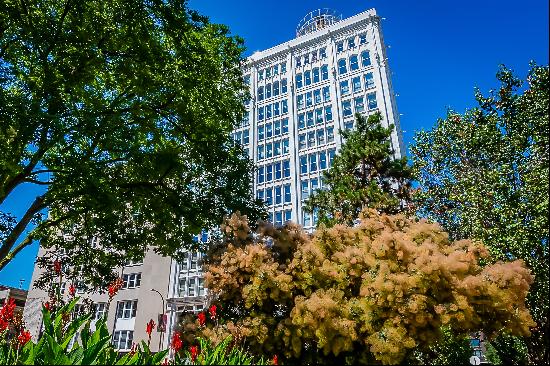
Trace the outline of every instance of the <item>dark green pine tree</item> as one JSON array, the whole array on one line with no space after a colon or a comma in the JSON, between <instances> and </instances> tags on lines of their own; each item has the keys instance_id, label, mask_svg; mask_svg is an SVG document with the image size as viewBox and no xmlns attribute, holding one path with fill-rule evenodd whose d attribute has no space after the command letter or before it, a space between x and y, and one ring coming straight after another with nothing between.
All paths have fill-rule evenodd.
<instances>
[{"instance_id":1,"label":"dark green pine tree","mask_svg":"<svg viewBox=\"0 0 550 366\"><path fill-rule=\"evenodd\" d=\"M390 142L393 125L386 128L381 125L382 116L379 112L368 117L356 114L356 129L341 131L344 142L330 169L324 173L323 181L326 188L313 193L305 204L305 210L309 212L317 211L319 219L317 223L329 226L340 223L350 225L358 218L361 211L367 208L373 208L383 213L393 214L406 210L410 203L412 171L408 165L406 157L395 159Z\"/></svg>"}]
</instances>

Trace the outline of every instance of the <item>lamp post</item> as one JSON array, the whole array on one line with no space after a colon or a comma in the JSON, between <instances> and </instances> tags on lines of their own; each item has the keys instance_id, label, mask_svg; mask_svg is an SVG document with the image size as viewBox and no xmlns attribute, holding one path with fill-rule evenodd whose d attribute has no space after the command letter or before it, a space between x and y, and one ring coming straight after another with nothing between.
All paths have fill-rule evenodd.
<instances>
[{"instance_id":1,"label":"lamp post","mask_svg":"<svg viewBox=\"0 0 550 366\"><path fill-rule=\"evenodd\" d=\"M164 325L165 305L165 301L163 295L157 290L153 288L152 287L151 291L156 292L161 297L162 303L162 313L161 318L163 323L162 326L160 333L159 342L159 352L161 349L161 347L163 339L164 332L166 325L165 323ZM159 322L158 326L160 326L160 318L159 320L158 318Z\"/></svg>"}]
</instances>

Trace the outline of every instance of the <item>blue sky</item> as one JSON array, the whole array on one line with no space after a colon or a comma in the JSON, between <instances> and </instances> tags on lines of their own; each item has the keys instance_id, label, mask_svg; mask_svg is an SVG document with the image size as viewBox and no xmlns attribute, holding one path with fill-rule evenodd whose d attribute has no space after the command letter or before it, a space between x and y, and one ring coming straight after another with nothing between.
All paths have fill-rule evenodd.
<instances>
[{"instance_id":1,"label":"blue sky","mask_svg":"<svg viewBox=\"0 0 550 366\"><path fill-rule=\"evenodd\" d=\"M229 26L233 33L244 38L248 55L294 38L296 26L302 17L311 10L328 7L339 11L345 18L374 7L380 16L386 18L382 23L395 92L399 95L397 101L406 146L410 144L415 131L430 128L438 118L445 115L448 107L460 112L475 105L474 87L478 87L484 92L497 86L495 76L499 64L504 64L515 71L520 77L525 78L531 59L540 64L548 64L549 42L548 0L524 0L520 2L501 0L467 0L456 2L443 0L407 1L374 0L368 1L312 1L190 0L190 7L210 17L212 22L223 23ZM0 284L18 286L21 278L25 279L23 287L27 288L31 278L34 261L38 249L36 244L22 251L0 274ZM37 191L25 187L16 192L4 206L20 216Z\"/></svg>"}]
</instances>

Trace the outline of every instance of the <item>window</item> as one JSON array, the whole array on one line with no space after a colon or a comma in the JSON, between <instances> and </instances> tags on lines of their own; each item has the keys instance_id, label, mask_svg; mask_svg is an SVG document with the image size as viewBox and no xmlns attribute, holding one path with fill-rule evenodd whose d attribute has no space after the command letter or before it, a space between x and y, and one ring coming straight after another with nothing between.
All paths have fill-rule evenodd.
<instances>
[{"instance_id":1,"label":"window","mask_svg":"<svg viewBox=\"0 0 550 366\"><path fill-rule=\"evenodd\" d=\"M307 135L307 144L308 148L316 146L315 145L315 131L309 131Z\"/></svg>"},{"instance_id":2,"label":"window","mask_svg":"<svg viewBox=\"0 0 550 366\"><path fill-rule=\"evenodd\" d=\"M288 133L288 118L284 118L280 121L282 121L282 134L284 134ZM287 100L283 101L286 102L286 101Z\"/></svg>"},{"instance_id":3,"label":"window","mask_svg":"<svg viewBox=\"0 0 550 366\"><path fill-rule=\"evenodd\" d=\"M350 116L352 115L351 102L350 100L346 100L348 101L343 101L342 104L343 116L345 117Z\"/></svg>"},{"instance_id":4,"label":"window","mask_svg":"<svg viewBox=\"0 0 550 366\"><path fill-rule=\"evenodd\" d=\"M266 131L266 138L271 138L273 133L271 132L273 132L272 128L272 124L270 123L266 123L265 127Z\"/></svg>"},{"instance_id":5,"label":"window","mask_svg":"<svg viewBox=\"0 0 550 366\"><path fill-rule=\"evenodd\" d=\"M284 212L285 218L285 222L291 221L292 219L292 211L290 210L285 210Z\"/></svg>"},{"instance_id":6,"label":"window","mask_svg":"<svg viewBox=\"0 0 550 366\"><path fill-rule=\"evenodd\" d=\"M300 173L302 174L306 174L307 172L307 156L301 156L300 159Z\"/></svg>"},{"instance_id":7,"label":"window","mask_svg":"<svg viewBox=\"0 0 550 366\"><path fill-rule=\"evenodd\" d=\"M269 67L265 69L265 76L266 78L270 78L271 76L271 68Z\"/></svg>"},{"instance_id":8,"label":"window","mask_svg":"<svg viewBox=\"0 0 550 366\"><path fill-rule=\"evenodd\" d=\"M354 71L355 70L359 69L358 60L358 59L357 55L353 55L351 56L350 57L350 70Z\"/></svg>"},{"instance_id":9,"label":"window","mask_svg":"<svg viewBox=\"0 0 550 366\"><path fill-rule=\"evenodd\" d=\"M306 180L301 182L301 186L302 200L305 200L309 198L309 192L308 181Z\"/></svg>"},{"instance_id":10,"label":"window","mask_svg":"<svg viewBox=\"0 0 550 366\"><path fill-rule=\"evenodd\" d=\"M263 183L264 181L264 166L260 166L258 169L257 178L258 176L258 183Z\"/></svg>"},{"instance_id":11,"label":"window","mask_svg":"<svg viewBox=\"0 0 550 366\"><path fill-rule=\"evenodd\" d=\"M305 54L307 55L304 55L304 65L309 63L309 54Z\"/></svg>"},{"instance_id":12,"label":"window","mask_svg":"<svg viewBox=\"0 0 550 366\"><path fill-rule=\"evenodd\" d=\"M328 149L329 165L330 166L332 166L335 155L335 149L330 149L329 151Z\"/></svg>"},{"instance_id":13,"label":"window","mask_svg":"<svg viewBox=\"0 0 550 366\"><path fill-rule=\"evenodd\" d=\"M325 106L325 122L332 121L332 108L331 106L327 106L326 108Z\"/></svg>"},{"instance_id":14,"label":"window","mask_svg":"<svg viewBox=\"0 0 550 366\"><path fill-rule=\"evenodd\" d=\"M106 309L107 311L106 303L104 302L94 303L94 320L98 320L104 318L106 315Z\"/></svg>"},{"instance_id":15,"label":"window","mask_svg":"<svg viewBox=\"0 0 550 366\"><path fill-rule=\"evenodd\" d=\"M200 277L198 279L198 296L203 296L205 295L204 284L204 278Z\"/></svg>"},{"instance_id":16,"label":"window","mask_svg":"<svg viewBox=\"0 0 550 366\"><path fill-rule=\"evenodd\" d=\"M282 114L288 113L288 103L287 99L285 99L281 101L281 104Z\"/></svg>"},{"instance_id":17,"label":"window","mask_svg":"<svg viewBox=\"0 0 550 366\"><path fill-rule=\"evenodd\" d=\"M272 188L268 188L267 190L266 188L266 205L268 205L268 206L273 204L273 193Z\"/></svg>"},{"instance_id":18,"label":"window","mask_svg":"<svg viewBox=\"0 0 550 366\"><path fill-rule=\"evenodd\" d=\"M189 259L190 267L189 265L190 270L197 270L198 268L198 253L194 252L190 253L189 254ZM203 229L201 236L202 236L201 241L203 243L207 242L208 238L208 234L205 229L204 231Z\"/></svg>"},{"instance_id":19,"label":"window","mask_svg":"<svg viewBox=\"0 0 550 366\"><path fill-rule=\"evenodd\" d=\"M317 104L321 103L321 91L320 89L316 89L315 91L314 89L313 95L314 99L314 103Z\"/></svg>"},{"instance_id":20,"label":"window","mask_svg":"<svg viewBox=\"0 0 550 366\"><path fill-rule=\"evenodd\" d=\"M277 102L273 104L273 114L275 117L280 115L280 106L279 102Z\"/></svg>"},{"instance_id":21,"label":"window","mask_svg":"<svg viewBox=\"0 0 550 366\"><path fill-rule=\"evenodd\" d=\"M243 79L245 84L250 85L250 75L245 75Z\"/></svg>"},{"instance_id":22,"label":"window","mask_svg":"<svg viewBox=\"0 0 550 366\"><path fill-rule=\"evenodd\" d=\"M350 91L349 88L349 84L348 80L345 80L340 82L340 91L342 96L348 95Z\"/></svg>"},{"instance_id":23,"label":"window","mask_svg":"<svg viewBox=\"0 0 550 366\"><path fill-rule=\"evenodd\" d=\"M274 142L274 156L278 156L281 155L282 152L281 147L281 141L278 141Z\"/></svg>"},{"instance_id":24,"label":"window","mask_svg":"<svg viewBox=\"0 0 550 366\"><path fill-rule=\"evenodd\" d=\"M306 114L302 113L298 115L298 123L299 129L305 128L305 115Z\"/></svg>"},{"instance_id":25,"label":"window","mask_svg":"<svg viewBox=\"0 0 550 366\"><path fill-rule=\"evenodd\" d=\"M259 86L257 90L257 93L258 101L262 101L264 98L264 88L263 86Z\"/></svg>"},{"instance_id":26,"label":"window","mask_svg":"<svg viewBox=\"0 0 550 366\"><path fill-rule=\"evenodd\" d=\"M258 160L264 159L264 145L258 145L257 150L257 156Z\"/></svg>"},{"instance_id":27,"label":"window","mask_svg":"<svg viewBox=\"0 0 550 366\"><path fill-rule=\"evenodd\" d=\"M299 135L299 150L302 150L306 148L306 134L304 133Z\"/></svg>"},{"instance_id":28,"label":"window","mask_svg":"<svg viewBox=\"0 0 550 366\"><path fill-rule=\"evenodd\" d=\"M115 331L113 335L112 343L114 348L118 350L130 350L132 346L133 342L133 333L135 332L128 330L125 330L121 331Z\"/></svg>"},{"instance_id":29,"label":"window","mask_svg":"<svg viewBox=\"0 0 550 366\"><path fill-rule=\"evenodd\" d=\"M263 80L263 70L259 70L258 73L258 80Z\"/></svg>"},{"instance_id":30,"label":"window","mask_svg":"<svg viewBox=\"0 0 550 366\"><path fill-rule=\"evenodd\" d=\"M271 182L273 179L273 166L270 164L265 167L266 169L266 182Z\"/></svg>"},{"instance_id":31,"label":"window","mask_svg":"<svg viewBox=\"0 0 550 366\"><path fill-rule=\"evenodd\" d=\"M137 300L128 300L126 301L119 301L117 304L117 319L130 319L135 317L136 316L137 306Z\"/></svg>"},{"instance_id":32,"label":"window","mask_svg":"<svg viewBox=\"0 0 550 366\"><path fill-rule=\"evenodd\" d=\"M354 93L361 90L361 80L360 76L359 76L352 78L352 85L353 91Z\"/></svg>"},{"instance_id":33,"label":"window","mask_svg":"<svg viewBox=\"0 0 550 366\"><path fill-rule=\"evenodd\" d=\"M369 110L371 110L377 108L377 104L376 95L375 93L372 93L367 96L368 106Z\"/></svg>"},{"instance_id":34,"label":"window","mask_svg":"<svg viewBox=\"0 0 550 366\"><path fill-rule=\"evenodd\" d=\"M369 51L364 51L361 53L362 65L364 67L366 67L371 65L370 55Z\"/></svg>"},{"instance_id":35,"label":"window","mask_svg":"<svg viewBox=\"0 0 550 366\"><path fill-rule=\"evenodd\" d=\"M249 130L244 130L243 133L243 144L245 145L249 144Z\"/></svg>"},{"instance_id":36,"label":"window","mask_svg":"<svg viewBox=\"0 0 550 366\"><path fill-rule=\"evenodd\" d=\"M259 189L257 192L257 197L258 199L263 201L264 197L264 191L263 189Z\"/></svg>"},{"instance_id":37,"label":"window","mask_svg":"<svg viewBox=\"0 0 550 366\"><path fill-rule=\"evenodd\" d=\"M281 63L281 73L286 73L287 69L286 66L286 62L282 62L284 63Z\"/></svg>"},{"instance_id":38,"label":"window","mask_svg":"<svg viewBox=\"0 0 550 366\"><path fill-rule=\"evenodd\" d=\"M299 56L295 57L295 59L296 67L300 67L302 65L301 61L301 58L302 57Z\"/></svg>"},{"instance_id":39,"label":"window","mask_svg":"<svg viewBox=\"0 0 550 366\"><path fill-rule=\"evenodd\" d=\"M317 61L317 51L315 51L311 53L311 62L313 63Z\"/></svg>"},{"instance_id":40,"label":"window","mask_svg":"<svg viewBox=\"0 0 550 366\"><path fill-rule=\"evenodd\" d=\"M258 129L258 141L262 141L264 138L264 126L258 126L257 131Z\"/></svg>"},{"instance_id":41,"label":"window","mask_svg":"<svg viewBox=\"0 0 550 366\"><path fill-rule=\"evenodd\" d=\"M275 204L281 204L282 202L282 188L281 186L277 186L274 188L275 192Z\"/></svg>"},{"instance_id":42,"label":"window","mask_svg":"<svg viewBox=\"0 0 550 366\"><path fill-rule=\"evenodd\" d=\"M343 52L344 48L344 43L345 42L342 41L338 42L336 46L337 52L338 53L339 53Z\"/></svg>"},{"instance_id":43,"label":"window","mask_svg":"<svg viewBox=\"0 0 550 366\"><path fill-rule=\"evenodd\" d=\"M303 95L299 95L296 97L297 103L297 109L299 110L304 108L305 107L304 102L304 95L302 94Z\"/></svg>"},{"instance_id":44,"label":"window","mask_svg":"<svg viewBox=\"0 0 550 366\"><path fill-rule=\"evenodd\" d=\"M373 73L368 73L364 75L365 84L365 88L367 89L375 87L374 86L374 84Z\"/></svg>"},{"instance_id":45,"label":"window","mask_svg":"<svg viewBox=\"0 0 550 366\"><path fill-rule=\"evenodd\" d=\"M353 129L354 122L352 121L354 120L346 122L344 124L344 128L345 130L349 130Z\"/></svg>"},{"instance_id":46,"label":"window","mask_svg":"<svg viewBox=\"0 0 550 366\"><path fill-rule=\"evenodd\" d=\"M281 122L282 121L278 120L274 122L273 121L274 131L274 136L277 136L281 134Z\"/></svg>"},{"instance_id":47,"label":"window","mask_svg":"<svg viewBox=\"0 0 550 366\"><path fill-rule=\"evenodd\" d=\"M139 287L141 282L141 273L132 273L128 274L124 274L123 277L123 289L130 289Z\"/></svg>"},{"instance_id":48,"label":"window","mask_svg":"<svg viewBox=\"0 0 550 366\"><path fill-rule=\"evenodd\" d=\"M273 145L270 143L269 143L264 146L266 146L265 150L265 154L266 158L271 158L273 155Z\"/></svg>"},{"instance_id":49,"label":"window","mask_svg":"<svg viewBox=\"0 0 550 366\"><path fill-rule=\"evenodd\" d=\"M359 41L360 45L366 44L367 42L367 38L366 34L361 34L359 37Z\"/></svg>"},{"instance_id":50,"label":"window","mask_svg":"<svg viewBox=\"0 0 550 366\"><path fill-rule=\"evenodd\" d=\"M287 93L287 79L282 79L281 82L281 93Z\"/></svg>"},{"instance_id":51,"label":"window","mask_svg":"<svg viewBox=\"0 0 550 366\"><path fill-rule=\"evenodd\" d=\"M267 99L271 97L271 84L267 84L265 87L265 98Z\"/></svg>"},{"instance_id":52,"label":"window","mask_svg":"<svg viewBox=\"0 0 550 366\"><path fill-rule=\"evenodd\" d=\"M334 127L328 127L327 130L327 143L333 142L334 140Z\"/></svg>"},{"instance_id":53,"label":"window","mask_svg":"<svg viewBox=\"0 0 550 366\"><path fill-rule=\"evenodd\" d=\"M279 65L274 65L273 68L273 74L274 76L279 74Z\"/></svg>"},{"instance_id":54,"label":"window","mask_svg":"<svg viewBox=\"0 0 550 366\"><path fill-rule=\"evenodd\" d=\"M306 95L306 107L312 106L313 105L312 92L307 92Z\"/></svg>"},{"instance_id":55,"label":"window","mask_svg":"<svg viewBox=\"0 0 550 366\"><path fill-rule=\"evenodd\" d=\"M306 86L311 85L311 72L308 70L304 72L304 82Z\"/></svg>"},{"instance_id":56,"label":"window","mask_svg":"<svg viewBox=\"0 0 550 366\"><path fill-rule=\"evenodd\" d=\"M355 111L356 113L360 113L364 111L365 110L364 105L364 99L361 95L361 97L358 97L354 98Z\"/></svg>"},{"instance_id":57,"label":"window","mask_svg":"<svg viewBox=\"0 0 550 366\"><path fill-rule=\"evenodd\" d=\"M266 119L272 117L272 108L271 104L269 104L265 106L265 115Z\"/></svg>"},{"instance_id":58,"label":"window","mask_svg":"<svg viewBox=\"0 0 550 366\"><path fill-rule=\"evenodd\" d=\"M353 38L349 38L347 42L348 42L348 49L353 49L355 46L355 39Z\"/></svg>"},{"instance_id":59,"label":"window","mask_svg":"<svg viewBox=\"0 0 550 366\"><path fill-rule=\"evenodd\" d=\"M295 78L296 84L296 88L301 88L303 86L302 75L303 74L299 73L297 74L296 74Z\"/></svg>"},{"instance_id":60,"label":"window","mask_svg":"<svg viewBox=\"0 0 550 366\"><path fill-rule=\"evenodd\" d=\"M313 112L314 111L311 111L306 113L306 119L307 127L310 127L314 125Z\"/></svg>"},{"instance_id":61,"label":"window","mask_svg":"<svg viewBox=\"0 0 550 366\"><path fill-rule=\"evenodd\" d=\"M311 179L311 193L314 193L318 188L318 178L315 178Z\"/></svg>"},{"instance_id":62,"label":"window","mask_svg":"<svg viewBox=\"0 0 550 366\"><path fill-rule=\"evenodd\" d=\"M341 75L346 73L347 71L346 60L342 58L343 59L338 60L338 66L339 74Z\"/></svg>"},{"instance_id":63,"label":"window","mask_svg":"<svg viewBox=\"0 0 550 366\"><path fill-rule=\"evenodd\" d=\"M321 48L319 51L319 57L322 58L326 58L326 48Z\"/></svg>"},{"instance_id":64,"label":"window","mask_svg":"<svg viewBox=\"0 0 550 366\"><path fill-rule=\"evenodd\" d=\"M285 186L284 184L284 202L286 203L290 203L291 201L291 186L290 184L286 184Z\"/></svg>"},{"instance_id":65,"label":"window","mask_svg":"<svg viewBox=\"0 0 550 366\"><path fill-rule=\"evenodd\" d=\"M274 164L275 175L275 179L277 180L282 178L282 175L281 162L276 162L278 163Z\"/></svg>"},{"instance_id":66,"label":"window","mask_svg":"<svg viewBox=\"0 0 550 366\"><path fill-rule=\"evenodd\" d=\"M305 212L304 210L303 215L304 227L307 227L311 226L311 216L309 212Z\"/></svg>"},{"instance_id":67,"label":"window","mask_svg":"<svg viewBox=\"0 0 550 366\"><path fill-rule=\"evenodd\" d=\"M258 120L260 121L264 119L264 109L263 107L259 107L258 112Z\"/></svg>"},{"instance_id":68,"label":"window","mask_svg":"<svg viewBox=\"0 0 550 366\"><path fill-rule=\"evenodd\" d=\"M326 153L323 151L319 153L319 169L322 170L326 169L327 168Z\"/></svg>"},{"instance_id":69,"label":"window","mask_svg":"<svg viewBox=\"0 0 550 366\"><path fill-rule=\"evenodd\" d=\"M322 88L323 99L325 102L330 101L330 87L328 86L326 86Z\"/></svg>"},{"instance_id":70,"label":"window","mask_svg":"<svg viewBox=\"0 0 550 366\"><path fill-rule=\"evenodd\" d=\"M283 149L282 153L284 154L288 154L289 152L289 139L287 138L288 139L283 139L282 143Z\"/></svg>"},{"instance_id":71,"label":"window","mask_svg":"<svg viewBox=\"0 0 550 366\"><path fill-rule=\"evenodd\" d=\"M317 135L317 144L320 145L325 144L325 136L324 129L318 129L317 132L316 137Z\"/></svg>"},{"instance_id":72,"label":"window","mask_svg":"<svg viewBox=\"0 0 550 366\"><path fill-rule=\"evenodd\" d=\"M314 67L312 71L313 77L313 83L318 83L320 80L320 76L319 69L317 66L315 69Z\"/></svg>"},{"instance_id":73,"label":"window","mask_svg":"<svg viewBox=\"0 0 550 366\"><path fill-rule=\"evenodd\" d=\"M273 96L278 96L280 92L280 88L279 85L280 85L278 81L275 81L273 84Z\"/></svg>"},{"instance_id":74,"label":"window","mask_svg":"<svg viewBox=\"0 0 550 366\"><path fill-rule=\"evenodd\" d=\"M317 124L321 124L323 121L323 109L321 108L319 108L315 110L315 120Z\"/></svg>"},{"instance_id":75,"label":"window","mask_svg":"<svg viewBox=\"0 0 550 366\"><path fill-rule=\"evenodd\" d=\"M274 213L270 212L268 214L268 221L272 223L273 223L273 214Z\"/></svg>"},{"instance_id":76,"label":"window","mask_svg":"<svg viewBox=\"0 0 550 366\"><path fill-rule=\"evenodd\" d=\"M197 278L195 277L189 277L191 278L187 278L187 296L192 297L196 296L196 290Z\"/></svg>"},{"instance_id":77,"label":"window","mask_svg":"<svg viewBox=\"0 0 550 366\"><path fill-rule=\"evenodd\" d=\"M283 175L285 178L290 177L290 162L289 160L285 160L284 162L283 160Z\"/></svg>"},{"instance_id":78,"label":"window","mask_svg":"<svg viewBox=\"0 0 550 366\"><path fill-rule=\"evenodd\" d=\"M317 163L316 154L310 154L309 157L309 168L310 172L314 172L317 171Z\"/></svg>"},{"instance_id":79,"label":"window","mask_svg":"<svg viewBox=\"0 0 550 366\"><path fill-rule=\"evenodd\" d=\"M323 80L327 80L328 78L328 65L322 65L321 68L321 79Z\"/></svg>"},{"instance_id":80,"label":"window","mask_svg":"<svg viewBox=\"0 0 550 366\"><path fill-rule=\"evenodd\" d=\"M282 215L282 211L277 211L275 214L275 224L278 225L282 225L283 223Z\"/></svg>"}]
</instances>

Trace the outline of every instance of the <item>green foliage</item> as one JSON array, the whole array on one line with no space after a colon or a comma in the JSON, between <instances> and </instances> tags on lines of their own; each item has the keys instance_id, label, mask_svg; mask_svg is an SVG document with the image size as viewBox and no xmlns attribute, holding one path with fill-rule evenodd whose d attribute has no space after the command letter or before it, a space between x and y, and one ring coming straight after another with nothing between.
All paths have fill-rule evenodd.
<instances>
[{"instance_id":1,"label":"green foliage","mask_svg":"<svg viewBox=\"0 0 550 366\"><path fill-rule=\"evenodd\" d=\"M38 238L45 248L63 248L74 271L87 270L70 276L95 284L113 280L111 269L121 264L125 258L141 259L148 244L163 255L175 255L203 228L217 226L227 213L238 210L254 218L262 214L251 193L252 166L240 147L234 145L229 134L243 116L247 89L240 70L243 48L242 39L231 36L226 26L209 23L208 19L187 8L186 0L163 1L126 0L100 1L2 0L0 16L0 176L0 205L24 183L42 187L44 193L36 197L18 222L10 212L0 212L0 268L4 267L18 252ZM62 251L51 250L41 264L50 261ZM72 236L71 242L60 236L59 232ZM89 242L92 237L101 238L93 246ZM34 225L28 236L24 230Z\"/></svg>"},{"instance_id":2,"label":"green foliage","mask_svg":"<svg viewBox=\"0 0 550 366\"><path fill-rule=\"evenodd\" d=\"M441 330L442 338L427 349L423 350L416 350L412 352L407 361L408 364L431 365L465 365L469 364L469 359L473 354L469 339L466 335L455 335L447 326Z\"/></svg>"},{"instance_id":3,"label":"green foliage","mask_svg":"<svg viewBox=\"0 0 550 366\"><path fill-rule=\"evenodd\" d=\"M507 335L501 335L488 342L487 341L485 346L487 351L485 355L487 359L491 364L500 365L524 365L528 363L528 350L524 339L515 336Z\"/></svg>"},{"instance_id":4,"label":"green foliage","mask_svg":"<svg viewBox=\"0 0 550 366\"><path fill-rule=\"evenodd\" d=\"M548 248L549 156L549 118L548 113L550 84L547 66L537 66L533 64L527 78L528 86L523 93L517 92L523 83L513 75L511 71L503 67L499 70L497 77L501 84L498 90L485 97L478 91L475 96L479 105L461 115L450 111L445 119L439 119L432 130L419 132L415 137L415 145L411 148L413 164L420 188L416 198L419 214L440 223L454 239L469 238L482 240L492 254L488 261L523 259L536 277L528 297L530 311L538 325L532 331L532 336L525 339L529 352L529 361L533 363L549 363L548 333L550 256Z\"/></svg>"},{"instance_id":5,"label":"green foliage","mask_svg":"<svg viewBox=\"0 0 550 366\"><path fill-rule=\"evenodd\" d=\"M340 131L345 141L338 152L330 169L323 174L323 182L329 189L314 192L306 202L305 209L310 212L318 212L319 222L331 226L337 223L352 224L358 217L360 212L366 208L375 208L381 212L392 214L402 211L410 198L410 186L411 170L407 163L406 157L399 159L394 159L394 152L391 146L391 136L394 126L383 127L381 123L382 117L380 112L367 117L356 114L356 124L355 129Z\"/></svg>"},{"instance_id":6,"label":"green foliage","mask_svg":"<svg viewBox=\"0 0 550 366\"><path fill-rule=\"evenodd\" d=\"M270 364L262 358L256 358L241 348L231 344L232 337L228 337L216 345L206 339L202 338L198 338L199 343L197 347L199 353L194 360L192 355L188 349L183 356L181 353L177 353L174 361L176 364L205 365L265 365Z\"/></svg>"}]
</instances>

